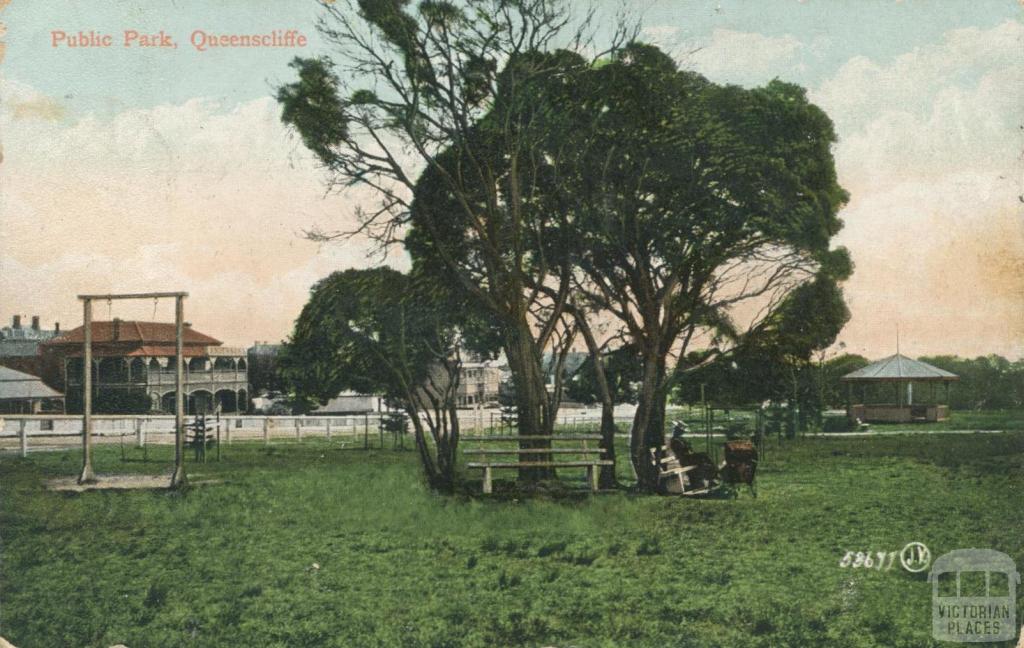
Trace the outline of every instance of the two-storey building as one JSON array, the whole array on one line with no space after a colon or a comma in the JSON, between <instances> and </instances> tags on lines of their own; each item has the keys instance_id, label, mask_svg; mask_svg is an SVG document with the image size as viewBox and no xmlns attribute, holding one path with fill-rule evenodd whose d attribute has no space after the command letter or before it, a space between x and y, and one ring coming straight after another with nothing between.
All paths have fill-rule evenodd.
<instances>
[{"instance_id":1,"label":"two-storey building","mask_svg":"<svg viewBox=\"0 0 1024 648\"><path fill-rule=\"evenodd\" d=\"M176 340L174 323L114 320L92 322L93 400L96 412L127 413L145 411L174 412L176 389L175 359ZM249 392L246 349L226 347L219 341L186 325L183 337L183 355L185 362L184 391L187 413L239 413L248 410ZM84 327L78 327L43 344L44 366L60 375L49 376L51 383L57 382L65 393L69 412L80 410L82 392Z\"/></svg>"}]
</instances>

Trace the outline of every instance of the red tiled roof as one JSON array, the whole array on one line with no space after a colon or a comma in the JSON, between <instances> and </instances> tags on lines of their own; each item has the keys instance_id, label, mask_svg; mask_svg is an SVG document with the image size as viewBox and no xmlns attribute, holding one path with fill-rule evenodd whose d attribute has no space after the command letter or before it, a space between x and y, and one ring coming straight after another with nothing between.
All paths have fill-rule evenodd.
<instances>
[{"instance_id":1,"label":"red tiled roof","mask_svg":"<svg viewBox=\"0 0 1024 648\"><path fill-rule=\"evenodd\" d=\"M118 338L114 339L115 321L94 321L91 325L93 343L120 343L131 345L171 346L173 352L176 336L175 324L171 323L131 321L118 321ZM184 327L183 343L187 346L220 346L222 342L188 327ZM80 345L84 343L84 326L80 326L44 343L46 346L76 344ZM165 355L162 351L152 355ZM133 355L143 355L134 352Z\"/></svg>"}]
</instances>

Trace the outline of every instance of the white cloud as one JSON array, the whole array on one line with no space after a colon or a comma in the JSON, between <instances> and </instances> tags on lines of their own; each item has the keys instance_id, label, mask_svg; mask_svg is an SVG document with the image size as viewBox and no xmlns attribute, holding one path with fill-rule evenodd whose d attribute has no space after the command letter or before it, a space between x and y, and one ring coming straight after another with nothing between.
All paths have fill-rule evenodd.
<instances>
[{"instance_id":1,"label":"white cloud","mask_svg":"<svg viewBox=\"0 0 1024 648\"><path fill-rule=\"evenodd\" d=\"M785 78L792 76L801 69L799 60L805 48L801 41L790 35L771 37L756 33L743 32L719 28L713 31L710 40L698 41L676 48L675 52L684 66L692 68L716 82L727 82L748 85L761 85L776 77Z\"/></svg>"},{"instance_id":2,"label":"white cloud","mask_svg":"<svg viewBox=\"0 0 1024 648\"><path fill-rule=\"evenodd\" d=\"M15 113L18 103L47 99L25 85L5 81L0 121L7 158L0 170L0 313L33 313L71 325L81 320L76 293L181 288L190 292L189 318L205 331L228 342L276 339L288 334L313 282L338 268L369 265L366 242L321 247L302 238L302 230L318 224L335 231L353 227L355 205L372 199L366 190L325 197L322 176L303 147L281 125L277 106L269 99L254 100L225 110L216 103L198 98L181 104L122 112L112 118L50 119ZM152 306L141 307L147 318Z\"/></svg>"},{"instance_id":3,"label":"white cloud","mask_svg":"<svg viewBox=\"0 0 1024 648\"><path fill-rule=\"evenodd\" d=\"M988 72L1013 70L1021 68L1021 51L1024 46L1024 25L1016 21L1007 21L996 27L985 31L974 28L949 31L941 42L906 53L883 65L860 56L851 59L830 79L812 93L813 98L828 111L841 130L862 127L882 112L898 111L921 117L930 113L937 93L950 88L967 88L976 84L978 77ZM1003 87L1003 101L1014 101L1020 98L1021 85Z\"/></svg>"},{"instance_id":4,"label":"white cloud","mask_svg":"<svg viewBox=\"0 0 1024 648\"><path fill-rule=\"evenodd\" d=\"M761 85L776 77L789 79L805 69L801 59L806 55L818 56L828 44L827 38L818 37L809 47L791 35L772 37L757 33L717 28L707 38L686 38L684 30L677 26L669 25L655 25L643 28L642 33L646 40L671 54L683 68L696 71L719 83L733 83L745 85Z\"/></svg>"},{"instance_id":5,"label":"white cloud","mask_svg":"<svg viewBox=\"0 0 1024 648\"><path fill-rule=\"evenodd\" d=\"M1021 161L1024 139L1024 69L1019 65L1024 26L1009 21L987 31L968 29L949 32L942 41L881 64L862 58L852 59L810 96L834 118L841 139L835 151L841 182L852 193L852 201L842 215L848 226L839 238L852 250L857 269L846 290L854 317L843 335L852 348L891 347L895 324L900 320L915 353L940 353L1024 355L1024 213L1018 196L1024 192Z\"/></svg>"}]
</instances>

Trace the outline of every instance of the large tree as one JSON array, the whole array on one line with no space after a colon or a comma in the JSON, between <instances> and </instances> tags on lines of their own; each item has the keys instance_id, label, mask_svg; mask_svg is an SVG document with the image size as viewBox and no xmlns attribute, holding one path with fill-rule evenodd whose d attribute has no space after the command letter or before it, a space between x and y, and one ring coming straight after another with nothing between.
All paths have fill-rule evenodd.
<instances>
[{"instance_id":1,"label":"large tree","mask_svg":"<svg viewBox=\"0 0 1024 648\"><path fill-rule=\"evenodd\" d=\"M319 31L339 52L340 69L327 58L295 60L299 80L279 89L284 121L294 126L331 174L332 185L368 185L381 199L376 209L363 210L360 230L387 244L401 237L412 217L419 234L419 249L427 251L442 273L490 312L502 334L505 353L515 382L519 430L522 435L546 435L552 432L558 402L544 390L543 350L570 337L572 324L563 311L572 281L566 259L540 255L537 239L546 237L565 212L542 208L537 196L538 178L549 184L559 182L560 152L542 145L560 125L555 107L572 86L572 78L588 61L556 45L582 52L586 27L571 32L564 3L553 0L466 0L462 2L426 1L411 9L409 0L361 0L329 5ZM427 206L414 210L413 197ZM420 175L429 175L425 189Z\"/></svg>"},{"instance_id":2,"label":"large tree","mask_svg":"<svg viewBox=\"0 0 1024 648\"><path fill-rule=\"evenodd\" d=\"M439 289L428 281L386 268L338 271L316 284L281 355L281 373L296 397L324 403L346 388L364 393L383 393L391 402L399 404L411 420L419 455L429 484L443 491L453 490L459 433L455 394L458 387L461 364L460 351L463 330L474 326L467 322L467 310L450 301L450 292Z\"/></svg>"},{"instance_id":3,"label":"large tree","mask_svg":"<svg viewBox=\"0 0 1024 648\"><path fill-rule=\"evenodd\" d=\"M576 79L576 101L562 104L563 119L576 124L556 136L566 161L560 170L563 184L575 183L568 192L580 285L593 305L619 320L642 360L642 380L631 440L632 458L643 490L656 489L657 477L647 458L649 449L661 445L672 357L682 357L695 342L712 348L705 362L738 346L744 337L759 332L794 289L819 275L838 281L851 271L845 250L829 250L830 239L842 227L836 213L848 196L837 183L831 149L836 136L826 114L808 101L801 87L777 81L756 89L716 85L698 74L680 70L672 59L652 46L632 44Z\"/></svg>"}]
</instances>

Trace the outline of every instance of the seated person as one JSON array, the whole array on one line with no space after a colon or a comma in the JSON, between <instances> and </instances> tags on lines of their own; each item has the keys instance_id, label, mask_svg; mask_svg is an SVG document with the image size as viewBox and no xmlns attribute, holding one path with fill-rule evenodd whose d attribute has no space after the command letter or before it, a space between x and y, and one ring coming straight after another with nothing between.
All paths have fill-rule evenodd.
<instances>
[{"instance_id":1,"label":"seated person","mask_svg":"<svg viewBox=\"0 0 1024 648\"><path fill-rule=\"evenodd\" d=\"M697 468L688 472L687 476L691 488L708 488L717 476L717 470L711 458L705 453L693 452L692 447L683 437L681 431L677 428L673 433L669 446L681 467L697 466Z\"/></svg>"}]
</instances>

